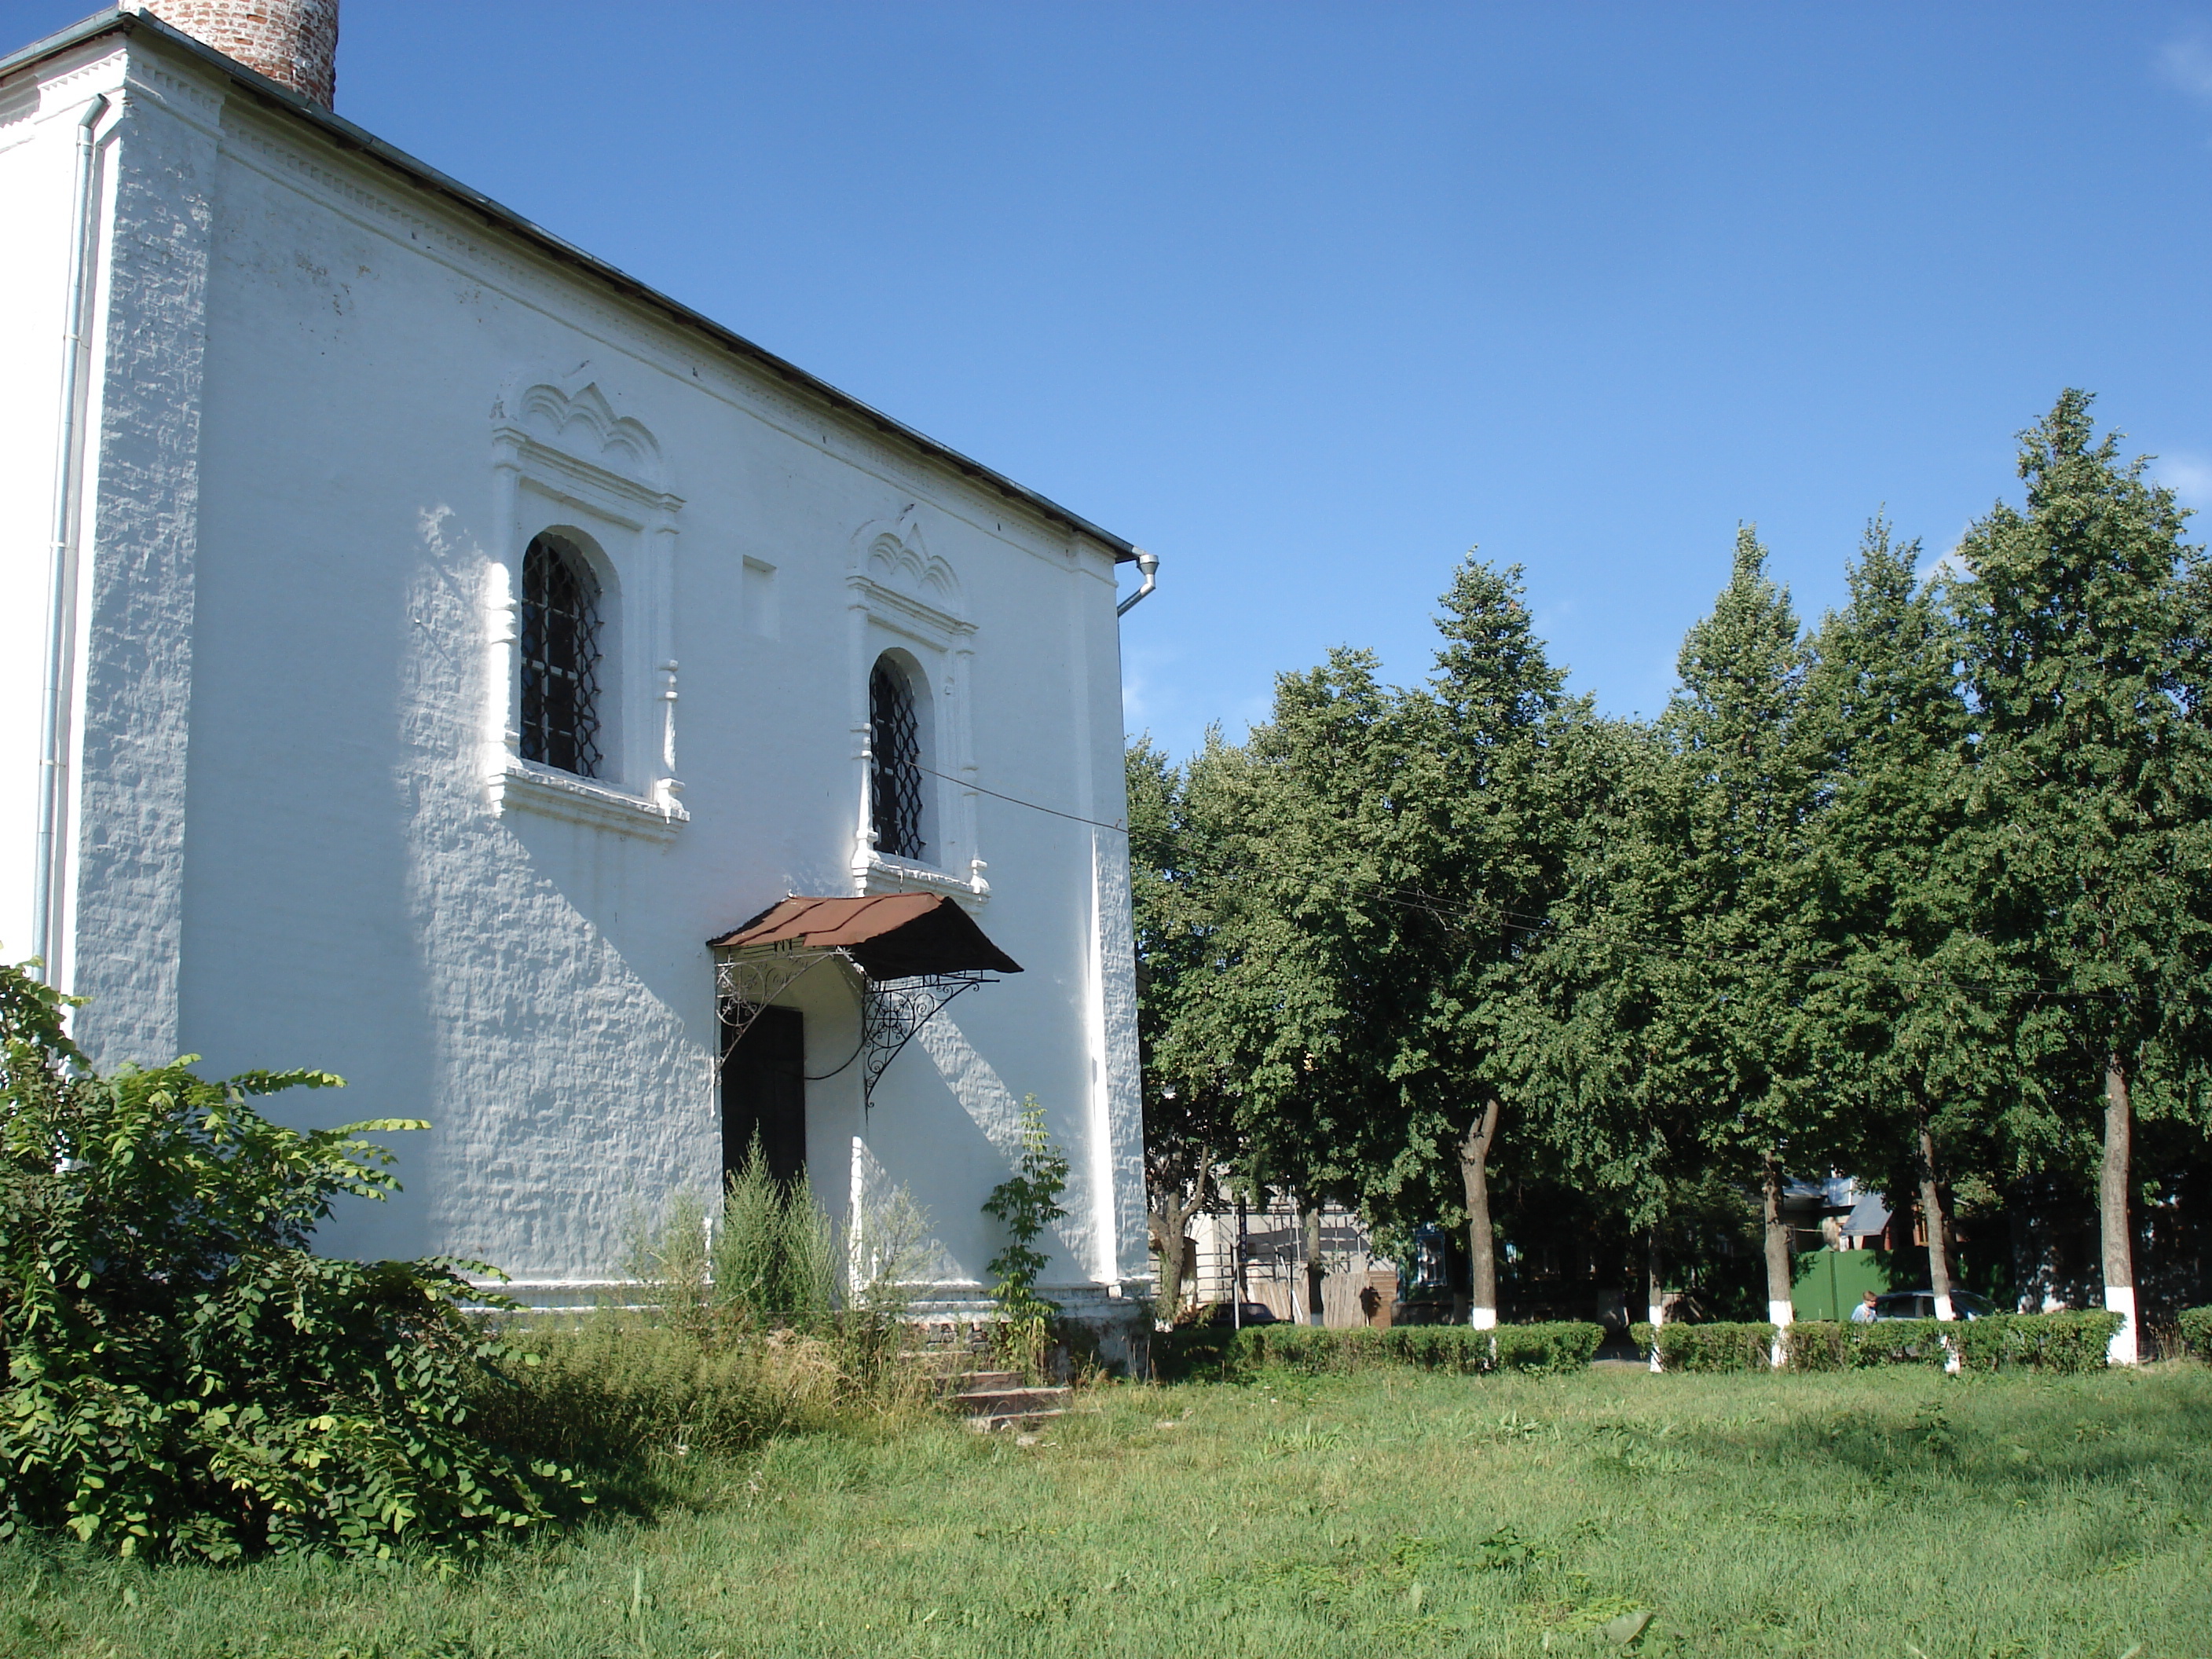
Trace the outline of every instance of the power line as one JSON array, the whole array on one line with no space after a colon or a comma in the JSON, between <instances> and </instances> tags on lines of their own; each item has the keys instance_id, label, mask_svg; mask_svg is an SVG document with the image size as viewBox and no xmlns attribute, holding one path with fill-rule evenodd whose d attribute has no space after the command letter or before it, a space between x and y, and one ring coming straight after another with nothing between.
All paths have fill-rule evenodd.
<instances>
[{"instance_id":1,"label":"power line","mask_svg":"<svg viewBox=\"0 0 2212 1659\"><path fill-rule=\"evenodd\" d=\"M1638 930L1606 930L1595 924L1571 925L1508 908L1466 912L1455 919L1428 895L1409 893L1340 876L1327 878L1364 890L1385 901L1423 912L1450 932L1462 932L1469 922L1485 919L1512 932L1577 933L1604 942L1627 945L1680 961L1710 960L1710 952L1700 954L1685 940ZM2035 994L2097 1000L2125 1000L2124 994L2067 990L2060 981L2030 975L2014 979L1963 979L1937 969L1930 975L1924 964L1912 964L1920 968L1922 978L1957 987L2026 989ZM985 787L919 764L917 769L957 786L1059 818L1126 836L1127 825L1092 819ZM1852 957L1839 949L1802 960L1808 966L1821 964L1839 971Z\"/></svg>"},{"instance_id":2,"label":"power line","mask_svg":"<svg viewBox=\"0 0 2212 1659\"><path fill-rule=\"evenodd\" d=\"M1092 819L990 789L967 779L953 777L918 763L915 769L967 789L1054 817L1117 833L1127 834L1126 825L1119 822L1110 823Z\"/></svg>"}]
</instances>

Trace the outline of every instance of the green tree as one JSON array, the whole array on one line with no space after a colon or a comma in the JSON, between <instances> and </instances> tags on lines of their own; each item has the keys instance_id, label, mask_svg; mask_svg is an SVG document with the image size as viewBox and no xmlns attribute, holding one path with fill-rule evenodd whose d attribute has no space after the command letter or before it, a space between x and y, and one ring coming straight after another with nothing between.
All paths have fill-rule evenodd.
<instances>
[{"instance_id":1,"label":"green tree","mask_svg":"<svg viewBox=\"0 0 2212 1659\"><path fill-rule=\"evenodd\" d=\"M1070 1166L1066 1156L1052 1142L1042 1107L1032 1095L1022 1103L1014 1172L992 1189L981 1208L1005 1225L1009 1241L987 1266L995 1279L990 1293L1000 1316L992 1334L1000 1356L1018 1362L1031 1381L1040 1374L1051 1321L1060 1306L1041 1294L1036 1286L1049 1258L1036 1244L1051 1223L1068 1214L1060 1200L1066 1187Z\"/></svg>"},{"instance_id":2,"label":"green tree","mask_svg":"<svg viewBox=\"0 0 2212 1659\"><path fill-rule=\"evenodd\" d=\"M1327 1201L1360 1194L1375 1123L1404 1104L1401 1054L1429 990L1421 954L1437 920L1419 891L1418 836L1408 827L1424 792L1413 785L1404 696L1378 683L1371 655L1342 651L1313 671L1279 677L1273 716L1236 745L1215 734L1179 773L1143 751L1131 757L1145 1024L1148 1028L1146 1109L1180 1152L1177 1167L1156 1153L1152 1231L1168 1246L1215 1168L1250 1200L1288 1191L1310 1218Z\"/></svg>"},{"instance_id":3,"label":"green tree","mask_svg":"<svg viewBox=\"0 0 2212 1659\"><path fill-rule=\"evenodd\" d=\"M2142 461L2121 462L2116 434L2095 435L2088 394L2069 389L2020 443L2024 507L2000 502L1971 528L1958 553L1969 574L1951 588L1978 735L1959 848L1960 870L2002 967L1997 1005L2014 1063L2014 1139L2059 1160L2095 1149L2106 1305L2124 1316L2112 1358L2130 1364L2137 1355L2130 1190L2136 1115L2201 1118L2211 927L2207 915L2208 753L2202 696L2202 554L2182 542L2184 515L2169 492L2145 479Z\"/></svg>"},{"instance_id":4,"label":"green tree","mask_svg":"<svg viewBox=\"0 0 2212 1659\"><path fill-rule=\"evenodd\" d=\"M1826 1164L1832 1120L1819 1092L1806 1087L1808 1055L1802 999L1813 951L1800 908L1800 866L1814 785L1798 724L1810 657L1789 597L1765 573L1766 553L1748 526L1739 531L1731 578L1710 615L1690 629L1680 657L1680 687L1661 721L1680 770L1682 848L1668 897L1670 931L1700 970L1674 1012L1685 1093L1700 1103L1704 1150L1723 1168L1748 1176L1760 1191L1769 1318L1779 1327L1790 1322L1793 1257L1781 1212L1787 1163Z\"/></svg>"},{"instance_id":5,"label":"green tree","mask_svg":"<svg viewBox=\"0 0 2212 1659\"><path fill-rule=\"evenodd\" d=\"M1502 1020L1494 1060L1522 1103L1530 1139L1542 1147L1555 1179L1617 1211L1643 1241L1643 1275L1650 1322L1664 1322L1665 1225L1679 1193L1696 1182L1702 1139L1682 1016L1692 1008L1698 976L1673 943L1674 883L1682 842L1680 772L1656 727L1641 720L1593 720L1577 726L1553 754L1555 793L1586 805L1571 816L1559 889L1533 939Z\"/></svg>"},{"instance_id":6,"label":"green tree","mask_svg":"<svg viewBox=\"0 0 2212 1659\"><path fill-rule=\"evenodd\" d=\"M1402 1049L1427 991L1418 964L1437 921L1420 894L1414 818L1421 795L1406 738L1406 699L1379 682L1371 654L1338 650L1318 669L1279 677L1273 714L1238 750L1218 751L1192 771L1193 808L1218 826L1237 891L1223 907L1225 949L1207 1006L1208 1048L1232 1075L1241 1182L1256 1199L1268 1186L1291 1192L1310 1213L1328 1200L1358 1197L1371 1170L1372 1126L1406 1105Z\"/></svg>"},{"instance_id":7,"label":"green tree","mask_svg":"<svg viewBox=\"0 0 2212 1659\"><path fill-rule=\"evenodd\" d=\"M1220 892L1204 823L1194 821L1188 809L1185 773L1145 737L1128 744L1126 758L1148 1231L1159 1263L1154 1310L1162 1322L1172 1322L1179 1307L1181 1281L1192 1267L1188 1224L1212 1200L1215 1169L1237 1151L1226 1079L1213 1066L1190 1064L1195 1055L1180 1025L1205 976L1218 967L1221 929L1214 908ZM1209 733L1209 749L1220 746L1217 732Z\"/></svg>"},{"instance_id":8,"label":"green tree","mask_svg":"<svg viewBox=\"0 0 2212 1659\"><path fill-rule=\"evenodd\" d=\"M1991 967L1985 944L1972 935L1965 891L1948 859L1962 804L1969 722L1956 672L1959 642L1949 617L1917 574L1919 544L1893 544L1887 522L1874 521L1848 574L1850 603L1822 621L1801 721L1820 804L1807 842L1808 927L1826 957L1808 1001L1814 1045L1829 1085L1856 1110L1838 1126L1837 1150L1844 1162L1896 1193L1901 1171L1919 1196L1938 1318L1952 1317L1951 1218L1939 1146L1968 1139L1991 1092L1992 1026L1977 988Z\"/></svg>"},{"instance_id":9,"label":"green tree","mask_svg":"<svg viewBox=\"0 0 2212 1659\"><path fill-rule=\"evenodd\" d=\"M1521 1126L1520 1074L1505 1057L1511 1006L1565 873L1568 845L1593 796L1566 763L1577 730L1592 719L1588 700L1570 698L1534 630L1519 568L1498 568L1470 555L1458 568L1437 623L1442 641L1428 685L1403 697L1393 733L1404 919L1397 951L1372 971L1406 981L1407 1020L1389 1059L1400 1093L1363 1124L1363 1186L1371 1199L1410 1220L1416 1205L1466 1218L1470 1261L1470 1322L1486 1329L1498 1320L1498 1224L1492 1200L1492 1162L1504 1137L1530 1165L1539 1163L1543 1143Z\"/></svg>"}]
</instances>

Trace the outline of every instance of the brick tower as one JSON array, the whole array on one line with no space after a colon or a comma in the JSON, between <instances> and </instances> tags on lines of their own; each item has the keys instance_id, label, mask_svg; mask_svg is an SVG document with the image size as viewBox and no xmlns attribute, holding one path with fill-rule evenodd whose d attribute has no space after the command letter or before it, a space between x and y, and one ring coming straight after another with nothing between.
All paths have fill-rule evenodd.
<instances>
[{"instance_id":1,"label":"brick tower","mask_svg":"<svg viewBox=\"0 0 2212 1659\"><path fill-rule=\"evenodd\" d=\"M328 108L333 103L339 0L142 0L143 9L247 67Z\"/></svg>"}]
</instances>

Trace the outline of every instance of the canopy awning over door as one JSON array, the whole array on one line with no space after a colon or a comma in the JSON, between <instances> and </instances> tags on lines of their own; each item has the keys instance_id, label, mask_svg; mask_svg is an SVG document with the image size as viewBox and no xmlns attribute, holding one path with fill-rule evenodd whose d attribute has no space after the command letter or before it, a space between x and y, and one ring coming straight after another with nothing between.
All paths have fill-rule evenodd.
<instances>
[{"instance_id":1,"label":"canopy awning over door","mask_svg":"<svg viewBox=\"0 0 2212 1659\"><path fill-rule=\"evenodd\" d=\"M891 980L958 973L1023 971L1019 965L994 945L962 907L944 895L906 893L854 897L789 896L730 933L708 942L712 949L735 951L774 948L784 950L835 950L852 960L870 980Z\"/></svg>"},{"instance_id":2,"label":"canopy awning over door","mask_svg":"<svg viewBox=\"0 0 2212 1659\"><path fill-rule=\"evenodd\" d=\"M854 897L790 896L729 933L708 941L717 957L717 988L727 1046L735 1042L764 1008L818 963L839 959L851 968L860 1005L862 1039L854 1058L860 1060L864 1103L871 1103L876 1081L908 1041L952 999L974 986L993 982L987 975L1023 971L955 902L942 895L908 893Z\"/></svg>"}]
</instances>

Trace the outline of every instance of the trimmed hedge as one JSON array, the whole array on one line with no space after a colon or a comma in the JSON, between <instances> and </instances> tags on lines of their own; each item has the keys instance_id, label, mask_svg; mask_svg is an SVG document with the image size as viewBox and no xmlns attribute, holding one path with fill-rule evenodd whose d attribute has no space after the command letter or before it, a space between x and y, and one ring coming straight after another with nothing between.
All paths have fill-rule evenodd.
<instances>
[{"instance_id":1,"label":"trimmed hedge","mask_svg":"<svg viewBox=\"0 0 2212 1659\"><path fill-rule=\"evenodd\" d=\"M2073 1374L2104 1369L2107 1346L2120 1321L2118 1316L2104 1310L2069 1311L2034 1315L2005 1315L1945 1324L1931 1320L1857 1322L1802 1322L1784 1332L1785 1366L1797 1371L1832 1371L1892 1364L1942 1365L1947 1360L1946 1340L1958 1343L1962 1369L1972 1370L2026 1370ZM1668 1324L1656 1332L1662 1369L1669 1371L1741 1371L1769 1369L1776 1328L1766 1323ZM1647 1322L1632 1327L1632 1338L1649 1352L1656 1334ZM2212 1341L2212 1310L2205 1310L2203 1331Z\"/></svg>"},{"instance_id":2,"label":"trimmed hedge","mask_svg":"<svg viewBox=\"0 0 2212 1659\"><path fill-rule=\"evenodd\" d=\"M1792 1370L1828 1372L1883 1365L1944 1366L1948 1356L1942 1322L1931 1319L1872 1322L1806 1322L1792 1324L1784 1335L1785 1364ZM1953 1322L1954 1334L1966 1324L1981 1322Z\"/></svg>"},{"instance_id":3,"label":"trimmed hedge","mask_svg":"<svg viewBox=\"0 0 2212 1659\"><path fill-rule=\"evenodd\" d=\"M2110 1341L2123 1323L2120 1315L2100 1310L2056 1311L2044 1314L1999 1316L1964 1323L1962 1340L1962 1364L1968 1370L2028 1369L2060 1373L2085 1373L2105 1369Z\"/></svg>"},{"instance_id":4,"label":"trimmed hedge","mask_svg":"<svg viewBox=\"0 0 2212 1659\"><path fill-rule=\"evenodd\" d=\"M1348 1373L1393 1364L1468 1376L1505 1369L1538 1373L1573 1370L1587 1365L1604 1337L1596 1323L1562 1322L1477 1331L1465 1326L1405 1326L1385 1328L1328 1329L1286 1323L1237 1329L1189 1328L1154 1336L1154 1363L1164 1376L1207 1376L1236 1378L1270 1365L1310 1374Z\"/></svg>"},{"instance_id":5,"label":"trimmed hedge","mask_svg":"<svg viewBox=\"0 0 2212 1659\"><path fill-rule=\"evenodd\" d=\"M2178 1323L2181 1340L2187 1351L2201 1359L2212 1361L2212 1306L2185 1310L2179 1315Z\"/></svg>"},{"instance_id":6,"label":"trimmed hedge","mask_svg":"<svg viewBox=\"0 0 2212 1659\"><path fill-rule=\"evenodd\" d=\"M1765 1322L1715 1322L1698 1324L1670 1323L1658 1328L1656 1334L1662 1369L1669 1371L1703 1372L1748 1370L1769 1368L1776 1327ZM1649 1353L1654 1340L1654 1327L1640 1321L1630 1328L1632 1339Z\"/></svg>"}]
</instances>

